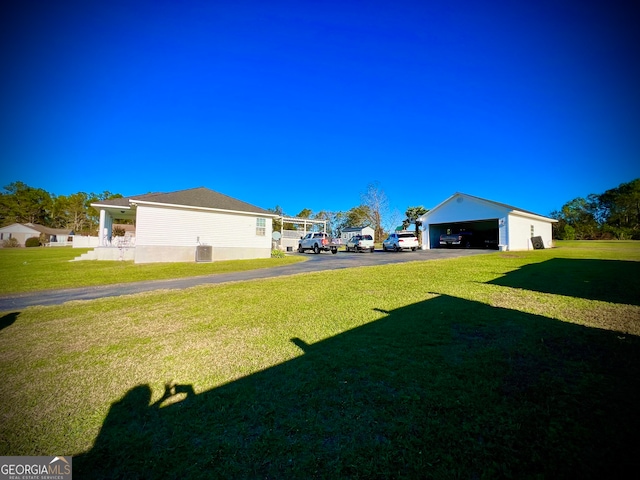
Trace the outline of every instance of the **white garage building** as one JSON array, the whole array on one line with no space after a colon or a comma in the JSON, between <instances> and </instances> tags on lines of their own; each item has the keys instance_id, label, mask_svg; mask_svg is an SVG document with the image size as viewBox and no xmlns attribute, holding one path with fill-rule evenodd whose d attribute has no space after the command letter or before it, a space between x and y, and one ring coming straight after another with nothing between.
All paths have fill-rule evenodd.
<instances>
[{"instance_id":1,"label":"white garage building","mask_svg":"<svg viewBox=\"0 0 640 480\"><path fill-rule=\"evenodd\" d=\"M461 193L456 193L421 217L424 233L422 237L423 248L438 248L440 235L450 233L454 234L463 231L471 231L476 239L476 246L485 246L513 251L520 250L530 250L536 248L548 248L553 246L552 235L552 226L557 220L550 218L512 206Z\"/></svg>"}]
</instances>

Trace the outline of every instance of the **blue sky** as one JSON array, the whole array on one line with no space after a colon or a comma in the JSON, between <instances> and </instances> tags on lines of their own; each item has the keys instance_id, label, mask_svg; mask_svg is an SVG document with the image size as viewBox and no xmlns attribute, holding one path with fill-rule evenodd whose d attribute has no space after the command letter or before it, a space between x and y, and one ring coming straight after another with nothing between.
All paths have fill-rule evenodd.
<instances>
[{"instance_id":1,"label":"blue sky","mask_svg":"<svg viewBox=\"0 0 640 480\"><path fill-rule=\"evenodd\" d=\"M515 2L369 1L71 1L6 2L0 8L3 84L0 94L0 186L17 180L57 195L109 190L126 196L155 191L171 191L204 186L267 209L279 205L291 216L303 209L339 211L356 206L368 184L376 182L389 199L390 209L402 213L410 206L433 207L457 191L513 205L546 215L576 197L603 192L640 176L640 15L631 2L547 1Z\"/></svg>"}]
</instances>

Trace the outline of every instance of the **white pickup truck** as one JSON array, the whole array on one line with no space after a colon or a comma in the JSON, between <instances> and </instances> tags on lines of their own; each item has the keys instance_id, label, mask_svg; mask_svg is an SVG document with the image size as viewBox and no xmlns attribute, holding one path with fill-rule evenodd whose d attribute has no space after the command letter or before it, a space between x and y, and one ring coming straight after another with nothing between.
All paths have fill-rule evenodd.
<instances>
[{"instance_id":1,"label":"white pickup truck","mask_svg":"<svg viewBox=\"0 0 640 480\"><path fill-rule=\"evenodd\" d=\"M302 253L307 250L312 250L316 254L322 251L331 251L332 254L337 254L338 248L341 244L339 239L331 239L327 233L323 232L311 232L300 239L298 243L298 252Z\"/></svg>"}]
</instances>

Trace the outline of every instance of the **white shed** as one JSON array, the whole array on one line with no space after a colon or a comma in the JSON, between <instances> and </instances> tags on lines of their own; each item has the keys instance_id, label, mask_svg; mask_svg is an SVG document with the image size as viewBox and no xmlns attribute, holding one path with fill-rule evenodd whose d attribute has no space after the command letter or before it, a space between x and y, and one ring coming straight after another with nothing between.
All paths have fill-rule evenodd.
<instances>
[{"instance_id":1,"label":"white shed","mask_svg":"<svg viewBox=\"0 0 640 480\"><path fill-rule=\"evenodd\" d=\"M238 259L269 258L271 254L272 240L272 220L279 215L206 188L201 187L169 193L156 193L104 201L91 205L100 211L99 244L92 258L103 259L133 258L136 263L171 262L185 262ZM117 219L134 219L136 234L123 237L112 237L113 221Z\"/></svg>"},{"instance_id":2,"label":"white shed","mask_svg":"<svg viewBox=\"0 0 640 480\"><path fill-rule=\"evenodd\" d=\"M363 227L350 227L344 228L341 232L341 239L344 244L355 235L370 235L374 237L375 232L373 228L369 226L365 226Z\"/></svg>"},{"instance_id":3,"label":"white shed","mask_svg":"<svg viewBox=\"0 0 640 480\"><path fill-rule=\"evenodd\" d=\"M552 226L557 220L508 205L461 193L456 193L421 217L424 233L422 237L423 248L436 248L440 246L439 241L440 235L445 233L472 232L477 241L476 245L505 250L528 250L553 246L552 233Z\"/></svg>"}]
</instances>

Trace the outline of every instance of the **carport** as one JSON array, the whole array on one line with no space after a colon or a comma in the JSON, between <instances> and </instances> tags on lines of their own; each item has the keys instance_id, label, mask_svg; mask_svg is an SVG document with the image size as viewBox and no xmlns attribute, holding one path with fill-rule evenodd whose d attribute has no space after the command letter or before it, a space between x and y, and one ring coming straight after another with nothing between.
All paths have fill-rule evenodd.
<instances>
[{"instance_id":1,"label":"carport","mask_svg":"<svg viewBox=\"0 0 640 480\"><path fill-rule=\"evenodd\" d=\"M291 218L282 216L280 219L281 223L280 234L277 238L273 237L281 251L293 251L297 249L299 240L303 237L310 231L316 231L319 227L321 232L326 232L327 220L321 219L295 218Z\"/></svg>"}]
</instances>

